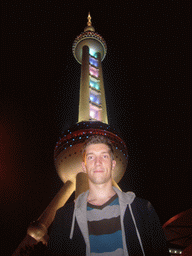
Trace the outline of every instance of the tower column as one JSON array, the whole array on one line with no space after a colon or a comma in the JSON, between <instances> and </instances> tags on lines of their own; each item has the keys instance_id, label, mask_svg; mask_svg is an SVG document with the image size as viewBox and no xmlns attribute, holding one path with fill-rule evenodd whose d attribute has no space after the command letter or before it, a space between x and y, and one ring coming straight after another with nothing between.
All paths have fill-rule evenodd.
<instances>
[{"instance_id":1,"label":"tower column","mask_svg":"<svg viewBox=\"0 0 192 256\"><path fill-rule=\"evenodd\" d=\"M68 180L63 186L60 190L56 195L48 206L38 219L37 221L33 222L32 222L27 231L27 234L32 237L37 241L42 241L43 236L45 235L49 227L53 221L57 210L61 207L67 202L69 198L75 190L75 180L72 182Z\"/></svg>"},{"instance_id":2,"label":"tower column","mask_svg":"<svg viewBox=\"0 0 192 256\"><path fill-rule=\"evenodd\" d=\"M26 237L23 240L12 255L13 256L20 256L21 254L20 250L24 248L27 246L33 246L39 242L42 241L45 245L47 242L48 238L47 231L49 227L53 221L57 210L65 204L75 189L75 179L74 182L68 181L67 181L56 195L48 206L42 214L38 219L37 221L31 223L29 227L28 228Z\"/></svg>"},{"instance_id":3,"label":"tower column","mask_svg":"<svg viewBox=\"0 0 192 256\"><path fill-rule=\"evenodd\" d=\"M103 76L102 69L101 58L101 54L99 53L97 53L98 63L99 72L100 86L101 96L102 112L102 122L108 124L107 110L106 105L105 93L104 86Z\"/></svg>"},{"instance_id":4,"label":"tower column","mask_svg":"<svg viewBox=\"0 0 192 256\"><path fill-rule=\"evenodd\" d=\"M89 120L90 116L89 109L89 47L85 45L82 49L82 63L81 70L80 89L80 94L79 105L79 109L78 122Z\"/></svg>"},{"instance_id":5,"label":"tower column","mask_svg":"<svg viewBox=\"0 0 192 256\"><path fill-rule=\"evenodd\" d=\"M89 189L88 178L87 173L81 172L77 174L76 177L76 186L75 195L75 199L82 193L88 190Z\"/></svg>"}]
</instances>

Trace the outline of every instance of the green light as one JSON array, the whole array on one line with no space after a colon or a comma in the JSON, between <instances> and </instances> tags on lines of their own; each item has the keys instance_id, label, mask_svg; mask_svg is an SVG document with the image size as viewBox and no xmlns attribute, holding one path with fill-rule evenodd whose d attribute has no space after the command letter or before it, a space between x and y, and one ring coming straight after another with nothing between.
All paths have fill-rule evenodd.
<instances>
[{"instance_id":1,"label":"green light","mask_svg":"<svg viewBox=\"0 0 192 256\"><path fill-rule=\"evenodd\" d=\"M97 58L97 52L94 52L96 51L91 48L89 48L89 54L94 57Z\"/></svg>"},{"instance_id":2,"label":"green light","mask_svg":"<svg viewBox=\"0 0 192 256\"><path fill-rule=\"evenodd\" d=\"M100 89L98 84L96 84L95 87L98 91Z\"/></svg>"}]
</instances>

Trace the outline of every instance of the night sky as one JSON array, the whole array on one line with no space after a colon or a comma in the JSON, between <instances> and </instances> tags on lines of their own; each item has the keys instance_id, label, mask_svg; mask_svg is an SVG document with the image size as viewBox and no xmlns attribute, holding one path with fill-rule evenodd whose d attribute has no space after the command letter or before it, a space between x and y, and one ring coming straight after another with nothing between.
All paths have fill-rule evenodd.
<instances>
[{"instance_id":1,"label":"night sky","mask_svg":"<svg viewBox=\"0 0 192 256\"><path fill-rule=\"evenodd\" d=\"M190 136L191 128L190 102L191 84L191 49L190 0L181 1L156 1L152 0L142 1L116 1L116 3L101 1L42 1L4 1L2 13L2 42L1 46L2 66L2 84L0 88L0 163L1 243L0 247L3 251L2 255L11 255L25 236L27 228L30 222L37 219L61 187L62 183L55 170L53 154L55 146L62 132L78 121L78 109L80 78L80 66L72 55L72 44L74 40L86 27L88 10L92 17L92 24L97 32L105 39L108 49L103 64L104 81L109 122L120 132L128 148L129 156L129 161L126 173L119 184L123 191L133 191L138 196L149 200L157 211L162 224L175 215L190 208L191 204Z\"/></svg>"}]
</instances>

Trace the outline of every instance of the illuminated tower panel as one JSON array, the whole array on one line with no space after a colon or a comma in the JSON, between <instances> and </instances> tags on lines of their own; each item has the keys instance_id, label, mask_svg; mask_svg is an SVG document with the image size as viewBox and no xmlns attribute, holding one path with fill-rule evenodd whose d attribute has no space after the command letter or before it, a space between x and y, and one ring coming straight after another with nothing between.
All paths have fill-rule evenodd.
<instances>
[{"instance_id":1,"label":"illuminated tower panel","mask_svg":"<svg viewBox=\"0 0 192 256\"><path fill-rule=\"evenodd\" d=\"M98 60L97 60L94 58L90 56L89 60L90 64L96 67L98 67ZM91 54L90 53L90 55L91 55Z\"/></svg>"},{"instance_id":2,"label":"illuminated tower panel","mask_svg":"<svg viewBox=\"0 0 192 256\"><path fill-rule=\"evenodd\" d=\"M98 61L96 57L93 57L90 53L91 51L89 50L90 57L89 58L89 64L90 62L89 71L90 76L89 78L90 98L89 96L90 101L89 108L90 117L89 119L93 121L102 121L102 110L101 93L99 89L100 88L99 71L98 67L99 67ZM94 52L94 56L97 56L96 52L95 54ZM92 52L93 54L93 51Z\"/></svg>"},{"instance_id":3,"label":"illuminated tower panel","mask_svg":"<svg viewBox=\"0 0 192 256\"><path fill-rule=\"evenodd\" d=\"M91 76L98 78L99 77L99 73L98 69L97 69L94 67L90 65L89 68L89 72Z\"/></svg>"}]
</instances>

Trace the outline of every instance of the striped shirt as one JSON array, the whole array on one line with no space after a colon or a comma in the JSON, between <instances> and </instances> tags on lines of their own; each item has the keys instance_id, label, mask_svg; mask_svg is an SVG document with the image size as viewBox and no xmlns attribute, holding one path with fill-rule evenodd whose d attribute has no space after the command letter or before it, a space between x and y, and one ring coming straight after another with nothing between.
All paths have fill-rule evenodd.
<instances>
[{"instance_id":1,"label":"striped shirt","mask_svg":"<svg viewBox=\"0 0 192 256\"><path fill-rule=\"evenodd\" d=\"M120 220L120 212L119 201L116 193L109 201L104 204L100 206L93 205L87 202L87 216L89 235L91 252L91 256L114 256L118 255L119 256L123 256L123 249L122 234Z\"/></svg>"}]
</instances>

